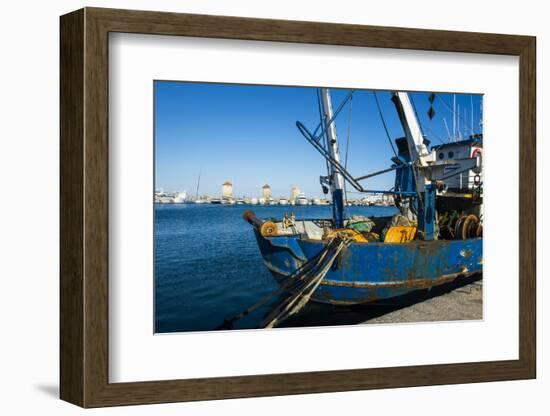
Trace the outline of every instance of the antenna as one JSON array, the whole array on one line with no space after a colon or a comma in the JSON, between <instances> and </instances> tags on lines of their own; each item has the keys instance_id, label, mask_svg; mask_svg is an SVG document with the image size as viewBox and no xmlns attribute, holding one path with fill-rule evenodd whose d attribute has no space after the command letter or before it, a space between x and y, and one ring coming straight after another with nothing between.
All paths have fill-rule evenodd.
<instances>
[{"instance_id":1,"label":"antenna","mask_svg":"<svg viewBox=\"0 0 550 416\"><path fill-rule=\"evenodd\" d=\"M444 116L443 119L444 123L447 133L449 142L450 140L451 142L451 136L448 126L447 122Z\"/></svg>"},{"instance_id":2,"label":"antenna","mask_svg":"<svg viewBox=\"0 0 550 416\"><path fill-rule=\"evenodd\" d=\"M466 107L464 110L464 137L468 138L468 125L467 120L468 110Z\"/></svg>"},{"instance_id":3,"label":"antenna","mask_svg":"<svg viewBox=\"0 0 550 416\"><path fill-rule=\"evenodd\" d=\"M453 141L455 141L456 133L456 94L453 94Z\"/></svg>"},{"instance_id":4,"label":"antenna","mask_svg":"<svg viewBox=\"0 0 550 416\"><path fill-rule=\"evenodd\" d=\"M479 123L480 133L483 134L483 98L480 98L480 118Z\"/></svg>"},{"instance_id":5,"label":"antenna","mask_svg":"<svg viewBox=\"0 0 550 416\"><path fill-rule=\"evenodd\" d=\"M473 136L475 134L473 124L474 126L473 119L473 97L474 96L470 95L470 102L471 122L471 132Z\"/></svg>"},{"instance_id":6,"label":"antenna","mask_svg":"<svg viewBox=\"0 0 550 416\"><path fill-rule=\"evenodd\" d=\"M458 104L458 109L457 124L458 138L461 139L460 124L460 104Z\"/></svg>"}]
</instances>

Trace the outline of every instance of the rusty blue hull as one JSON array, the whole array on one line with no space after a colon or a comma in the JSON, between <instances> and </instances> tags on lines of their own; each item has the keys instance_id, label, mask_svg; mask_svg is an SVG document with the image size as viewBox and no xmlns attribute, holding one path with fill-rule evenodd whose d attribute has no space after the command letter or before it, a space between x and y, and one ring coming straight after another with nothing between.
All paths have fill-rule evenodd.
<instances>
[{"instance_id":1,"label":"rusty blue hull","mask_svg":"<svg viewBox=\"0 0 550 416\"><path fill-rule=\"evenodd\" d=\"M327 274L313 295L312 300L325 303L346 305L363 303L400 296L415 290L428 288L449 282L461 276L468 276L482 271L482 237L464 240L413 241L406 243L364 243L354 242L343 252ZM300 235L265 237L255 228L255 233L259 248L265 264L277 281L282 281L289 277L307 262L317 256L325 246L323 240L308 239Z\"/></svg>"}]
</instances>

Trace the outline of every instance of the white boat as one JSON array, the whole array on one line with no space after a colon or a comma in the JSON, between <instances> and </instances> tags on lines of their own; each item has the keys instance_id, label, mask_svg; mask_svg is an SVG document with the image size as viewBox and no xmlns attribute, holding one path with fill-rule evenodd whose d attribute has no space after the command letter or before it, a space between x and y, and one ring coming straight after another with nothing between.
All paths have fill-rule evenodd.
<instances>
[{"instance_id":1,"label":"white boat","mask_svg":"<svg viewBox=\"0 0 550 416\"><path fill-rule=\"evenodd\" d=\"M309 205L309 201L305 195L304 193L300 193L296 198L295 203L297 205L306 206L304 205Z\"/></svg>"},{"instance_id":2,"label":"white boat","mask_svg":"<svg viewBox=\"0 0 550 416\"><path fill-rule=\"evenodd\" d=\"M279 199L279 205L288 205L288 200L284 198L280 198L282 199Z\"/></svg>"},{"instance_id":3,"label":"white boat","mask_svg":"<svg viewBox=\"0 0 550 416\"><path fill-rule=\"evenodd\" d=\"M163 204L169 204L174 203L174 198L169 196L161 196L157 198L157 202Z\"/></svg>"},{"instance_id":4,"label":"white boat","mask_svg":"<svg viewBox=\"0 0 550 416\"><path fill-rule=\"evenodd\" d=\"M186 202L187 196L186 191L185 191L178 193L174 199L173 203L181 204Z\"/></svg>"},{"instance_id":5,"label":"white boat","mask_svg":"<svg viewBox=\"0 0 550 416\"><path fill-rule=\"evenodd\" d=\"M257 205L258 203L258 199L256 198L251 198L250 200L250 204L253 205Z\"/></svg>"}]
</instances>

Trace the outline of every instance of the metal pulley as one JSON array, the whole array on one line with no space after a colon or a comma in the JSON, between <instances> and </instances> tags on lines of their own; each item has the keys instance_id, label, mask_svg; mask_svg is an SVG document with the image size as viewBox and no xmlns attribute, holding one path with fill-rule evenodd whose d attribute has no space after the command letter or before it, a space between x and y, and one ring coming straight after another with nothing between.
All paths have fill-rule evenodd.
<instances>
[{"instance_id":1,"label":"metal pulley","mask_svg":"<svg viewBox=\"0 0 550 416\"><path fill-rule=\"evenodd\" d=\"M468 214L460 217L455 225L454 233L455 239L461 239L463 240L473 238L477 238L482 236L482 224L480 220L477 216L473 214Z\"/></svg>"},{"instance_id":2,"label":"metal pulley","mask_svg":"<svg viewBox=\"0 0 550 416\"><path fill-rule=\"evenodd\" d=\"M440 234L443 239L461 240L482 237L483 227L481 220L475 214L460 214L456 211L441 214L439 217L439 224Z\"/></svg>"},{"instance_id":3,"label":"metal pulley","mask_svg":"<svg viewBox=\"0 0 550 416\"><path fill-rule=\"evenodd\" d=\"M257 217L253 211L248 210L243 213L243 219L252 225L259 230L260 234L265 237L276 236L278 233L277 226L274 222L270 221L263 221Z\"/></svg>"}]
</instances>

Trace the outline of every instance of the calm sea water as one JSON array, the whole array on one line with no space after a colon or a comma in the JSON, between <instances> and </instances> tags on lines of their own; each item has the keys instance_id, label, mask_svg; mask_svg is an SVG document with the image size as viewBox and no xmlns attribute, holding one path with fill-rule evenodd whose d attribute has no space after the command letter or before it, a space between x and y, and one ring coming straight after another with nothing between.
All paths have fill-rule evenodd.
<instances>
[{"instance_id":1,"label":"calm sea water","mask_svg":"<svg viewBox=\"0 0 550 416\"><path fill-rule=\"evenodd\" d=\"M242 212L252 208L260 218L282 218L285 212L294 212L297 218L331 218L331 206L277 206L209 205L184 204L180 205L155 205L155 329L156 333L213 330L227 318L234 316L250 306L263 296L277 289L274 279L263 264L251 226L242 219ZM352 215L380 216L391 215L397 211L392 207L350 207L348 212ZM267 306L236 323L235 328L246 329L256 328L271 306Z\"/></svg>"}]
</instances>

